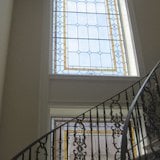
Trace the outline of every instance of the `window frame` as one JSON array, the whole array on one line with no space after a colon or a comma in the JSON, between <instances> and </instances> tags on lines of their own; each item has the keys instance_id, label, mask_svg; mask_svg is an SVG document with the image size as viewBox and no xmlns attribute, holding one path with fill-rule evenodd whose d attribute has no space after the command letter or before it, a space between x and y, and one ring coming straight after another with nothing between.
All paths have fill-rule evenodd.
<instances>
[{"instance_id":1,"label":"window frame","mask_svg":"<svg viewBox=\"0 0 160 160\"><path fill-rule=\"evenodd\" d=\"M128 21L130 28L131 40L132 42L135 61L136 64L135 65L137 73L136 75L119 75L83 75L65 74L54 74L52 70L52 64L53 66L52 57L53 56L52 49L52 40L53 42L52 36L50 38L50 46L49 63L49 71L50 79L74 79L85 80L83 79L89 80L93 79L94 80L104 80L108 79L110 80L121 79L125 78L126 79L133 79L133 80L138 77L145 74L145 69L141 52L141 47L140 40L137 27L135 15L133 5L134 4L130 1L124 0L126 4L125 3L127 10L128 17ZM51 36L52 34L53 28L52 30L53 24L53 20L52 22L53 16L53 1L55 0L49 0L52 2L51 13L51 20L50 24L51 24L50 30L50 34ZM132 63L129 64L133 65ZM123 30L123 27L122 28ZM140 54L137 54L138 53ZM142 65L139 65L140 64Z\"/></svg>"}]
</instances>

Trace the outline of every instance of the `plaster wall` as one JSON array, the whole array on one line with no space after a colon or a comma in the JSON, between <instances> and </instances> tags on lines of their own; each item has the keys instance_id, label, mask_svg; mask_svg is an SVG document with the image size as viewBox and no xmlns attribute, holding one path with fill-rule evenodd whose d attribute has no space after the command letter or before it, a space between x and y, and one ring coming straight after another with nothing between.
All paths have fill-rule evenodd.
<instances>
[{"instance_id":1,"label":"plaster wall","mask_svg":"<svg viewBox=\"0 0 160 160\"><path fill-rule=\"evenodd\" d=\"M2 116L2 120L0 134L0 159L4 160L8 160L19 151L38 137L39 117L39 95L40 73L41 44L42 34L42 16L43 4L42 0L14 0L12 20L10 39L8 51L7 64L5 82L3 100Z\"/></svg>"},{"instance_id":2,"label":"plaster wall","mask_svg":"<svg viewBox=\"0 0 160 160\"><path fill-rule=\"evenodd\" d=\"M1 117L2 101L3 89L4 85L6 62L7 53L8 49L9 35L10 31L10 27L12 11L12 5L13 1L11 0L1 0L0 3L0 119ZM0 122L1 124L1 119Z\"/></svg>"}]
</instances>

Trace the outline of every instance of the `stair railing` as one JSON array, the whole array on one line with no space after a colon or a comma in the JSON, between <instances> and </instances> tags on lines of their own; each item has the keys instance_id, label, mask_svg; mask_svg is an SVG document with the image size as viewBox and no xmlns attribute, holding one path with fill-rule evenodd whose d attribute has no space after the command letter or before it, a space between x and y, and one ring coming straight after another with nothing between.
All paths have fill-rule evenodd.
<instances>
[{"instance_id":1,"label":"stair railing","mask_svg":"<svg viewBox=\"0 0 160 160\"><path fill-rule=\"evenodd\" d=\"M159 140L160 136L160 115L158 115L159 113L155 113L160 110L160 91L159 80L160 78L158 73L160 69L160 60L151 71L141 86L138 92L134 98L129 108L128 114L124 123L121 146L121 160L126 160L128 149L128 131L131 119L133 118L133 114L137 108L137 102L138 104L140 100L141 101L143 113L145 131L140 130L142 135L142 132L145 132L146 136L139 141L143 141L143 149L145 150L146 145L144 145L144 142L147 137L148 141L148 146L150 146L151 150L142 154L141 156L139 152L139 154L138 158L141 159L143 156L146 160L148 159L149 160L147 154L151 154L149 152L153 152L152 158L154 159L159 158L156 160L160 159L160 153L155 151L157 150L152 146L152 142L157 136ZM140 121L138 118L137 123L141 123L141 119ZM160 140L159 142L159 147L160 145ZM147 97L145 100L145 96ZM147 96L145 95L148 94ZM158 96L158 101L157 99Z\"/></svg>"},{"instance_id":2,"label":"stair railing","mask_svg":"<svg viewBox=\"0 0 160 160\"><path fill-rule=\"evenodd\" d=\"M62 124L58 125L52 130L35 141L20 152L11 159L14 160L67 160L71 159L80 160L92 160L96 159L115 160L119 160L123 152L125 152L124 158L127 152L128 159L135 159L141 156L141 147L145 147L149 144L145 142L146 133L145 135L145 127L143 130L143 125L145 116L142 111L142 107L141 106L145 104L143 95L141 101L136 102L136 106L135 112L131 114L131 118L128 123L126 128L127 140L124 138L127 142L128 146L124 142L122 146L123 148L125 145L125 150L121 148L121 142L122 134L125 135L123 129L125 120L129 111L129 107L140 89L142 85L145 80L146 76L129 87L103 102L92 108L80 115ZM146 151L144 150L144 151L146 155Z\"/></svg>"}]
</instances>

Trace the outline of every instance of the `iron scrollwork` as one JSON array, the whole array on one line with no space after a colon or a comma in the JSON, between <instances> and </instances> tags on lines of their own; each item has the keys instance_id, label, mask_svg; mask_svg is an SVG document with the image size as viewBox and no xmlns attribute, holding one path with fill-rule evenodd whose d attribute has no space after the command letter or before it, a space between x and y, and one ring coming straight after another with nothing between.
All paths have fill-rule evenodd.
<instances>
[{"instance_id":1,"label":"iron scrollwork","mask_svg":"<svg viewBox=\"0 0 160 160\"><path fill-rule=\"evenodd\" d=\"M111 126L113 141L114 148L116 149L115 158L113 159L117 160L120 159L120 153L121 149L119 141L120 136L122 135L123 127L123 122L124 124L123 118L122 107L120 103L120 96L119 94L116 98L112 99L112 101L110 105L110 110L111 120L111 124L112 122L113 126ZM116 112L114 112L114 108L116 108Z\"/></svg>"},{"instance_id":2,"label":"iron scrollwork","mask_svg":"<svg viewBox=\"0 0 160 160\"><path fill-rule=\"evenodd\" d=\"M76 148L73 150L74 156L74 160L85 160L87 152L85 150L87 146L86 143L85 129L85 125L83 124L84 116L84 114L82 118L77 118L77 119L74 126L74 140L73 144Z\"/></svg>"},{"instance_id":3,"label":"iron scrollwork","mask_svg":"<svg viewBox=\"0 0 160 160\"><path fill-rule=\"evenodd\" d=\"M41 159L38 157L45 157L42 159L47 160L47 157L48 155L46 146L48 138L47 135L44 139L40 140L39 141L39 145L36 150L36 160L37 160ZM43 156L42 154L43 152Z\"/></svg>"}]
</instances>

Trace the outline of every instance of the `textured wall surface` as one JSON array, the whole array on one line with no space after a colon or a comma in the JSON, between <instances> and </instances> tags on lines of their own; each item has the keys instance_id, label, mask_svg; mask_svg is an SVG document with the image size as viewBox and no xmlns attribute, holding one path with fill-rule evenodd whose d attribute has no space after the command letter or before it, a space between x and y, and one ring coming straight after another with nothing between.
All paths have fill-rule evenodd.
<instances>
[{"instance_id":1,"label":"textured wall surface","mask_svg":"<svg viewBox=\"0 0 160 160\"><path fill-rule=\"evenodd\" d=\"M4 84L6 63L8 47L9 38L10 28L11 19L12 11L12 0L1 0L0 3L0 118L1 116L2 100L3 88Z\"/></svg>"},{"instance_id":2,"label":"textured wall surface","mask_svg":"<svg viewBox=\"0 0 160 160\"><path fill-rule=\"evenodd\" d=\"M38 114L39 110L38 108L39 84L40 76L39 78L40 70L41 41L42 11L42 0L14 0L13 10L10 40L9 47L6 72L6 78L4 90L4 94L2 114L2 125L0 135L0 159L4 160L8 160L18 151L25 146L33 141L37 137L38 133Z\"/></svg>"}]
</instances>

